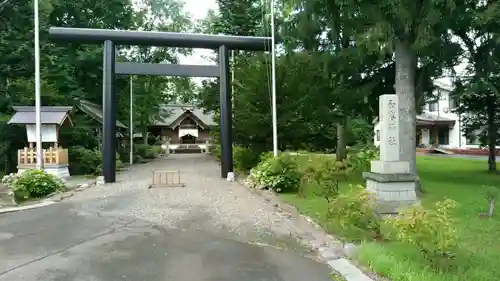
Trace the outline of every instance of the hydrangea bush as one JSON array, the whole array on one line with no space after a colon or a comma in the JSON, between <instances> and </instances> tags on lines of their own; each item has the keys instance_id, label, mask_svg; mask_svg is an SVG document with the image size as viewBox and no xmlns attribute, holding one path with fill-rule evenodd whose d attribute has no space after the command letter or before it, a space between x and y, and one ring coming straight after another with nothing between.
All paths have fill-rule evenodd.
<instances>
[{"instance_id":1,"label":"hydrangea bush","mask_svg":"<svg viewBox=\"0 0 500 281\"><path fill-rule=\"evenodd\" d=\"M9 195L13 196L16 202L23 201L34 198L41 198L57 191L62 191L66 189L66 185L62 180L51 174L49 174L42 170L32 169L33 170L28 170L20 174L16 174L12 173L3 177L2 179L2 183L9 188Z\"/></svg>"}]
</instances>

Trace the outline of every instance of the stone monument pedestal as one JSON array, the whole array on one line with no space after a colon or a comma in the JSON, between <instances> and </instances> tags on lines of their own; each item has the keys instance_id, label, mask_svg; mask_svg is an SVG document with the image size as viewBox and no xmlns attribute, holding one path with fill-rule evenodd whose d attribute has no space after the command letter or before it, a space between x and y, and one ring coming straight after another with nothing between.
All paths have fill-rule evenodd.
<instances>
[{"instance_id":1,"label":"stone monument pedestal","mask_svg":"<svg viewBox=\"0 0 500 281\"><path fill-rule=\"evenodd\" d=\"M366 182L367 190L373 193L376 199L376 211L380 214L395 214L399 208L411 205L417 202L416 190L418 178L410 172L410 162L400 160L400 140L399 135L401 131L399 123L399 104L397 95L380 95L379 100L380 148L380 160L371 162L371 172L366 172L362 174Z\"/></svg>"},{"instance_id":2,"label":"stone monument pedestal","mask_svg":"<svg viewBox=\"0 0 500 281\"><path fill-rule=\"evenodd\" d=\"M417 202L416 187L417 177L409 172L409 163L402 161L385 162L379 161L372 161L371 166L372 172L367 172L363 173L363 176L366 181L367 190L374 194L376 199L376 212L380 214L396 214L399 208L412 205Z\"/></svg>"}]
</instances>

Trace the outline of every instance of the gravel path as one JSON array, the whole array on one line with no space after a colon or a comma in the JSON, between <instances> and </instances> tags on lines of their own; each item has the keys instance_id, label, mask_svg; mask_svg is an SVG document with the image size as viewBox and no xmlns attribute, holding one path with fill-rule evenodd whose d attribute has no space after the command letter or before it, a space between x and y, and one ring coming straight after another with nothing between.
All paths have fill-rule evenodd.
<instances>
[{"instance_id":1,"label":"gravel path","mask_svg":"<svg viewBox=\"0 0 500 281\"><path fill-rule=\"evenodd\" d=\"M170 279L181 280L239 280L243 281L266 280L330 280L331 267L343 275L347 281L372 281L348 261L345 257L342 243L329 236L309 219L303 217L292 207L283 203L270 192L258 192L238 182L229 182L220 178L220 167L210 156L199 154L173 154L146 164L135 165L117 175L117 183L94 186L82 190L58 204L34 210L7 214L0 218L0 228L9 229L0 239L10 239L8 245L3 251L10 258L0 263L0 280L30 280L82 280L79 276L93 275L95 280L115 280L119 276L124 280L165 280ZM152 170L180 170L184 187L158 187L147 189L152 182ZM50 279L55 273L61 279ZM35 232L40 232L38 236L28 236ZM19 272L23 272L25 277L19 278Z\"/></svg>"},{"instance_id":2,"label":"gravel path","mask_svg":"<svg viewBox=\"0 0 500 281\"><path fill-rule=\"evenodd\" d=\"M246 242L261 243L278 247L292 248L304 252L306 256L310 250L296 241L303 239L306 243L322 233L312 225L294 217L287 212L282 212L275 202L266 200L238 182L229 182L220 178L220 166L209 156L198 154L172 154L167 157L158 159L150 163L133 166L130 170L117 175L117 183L96 186L75 194L69 201L86 203L91 202L98 202L101 206L101 211L112 215L129 216L167 226L171 228L196 229L235 236ZM184 187L169 187L147 188L152 180L152 173L153 169L174 170L180 170L182 181L187 185ZM115 200L106 200L115 196L122 197L118 206ZM323 233L324 240L320 244L328 243L327 238ZM95 209L95 206L89 206L89 210ZM96 201L86 199L101 198Z\"/></svg>"}]
</instances>

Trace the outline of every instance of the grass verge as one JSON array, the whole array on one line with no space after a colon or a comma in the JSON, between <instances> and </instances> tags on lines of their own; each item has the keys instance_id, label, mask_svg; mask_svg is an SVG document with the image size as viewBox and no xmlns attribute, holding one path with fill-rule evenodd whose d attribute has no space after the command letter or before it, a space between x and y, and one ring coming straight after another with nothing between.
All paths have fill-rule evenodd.
<instances>
[{"instance_id":1,"label":"grass verge","mask_svg":"<svg viewBox=\"0 0 500 281\"><path fill-rule=\"evenodd\" d=\"M500 232L500 214L495 214L490 218L482 218L479 214L487 211L488 203L484 195L484 185L499 187L500 183L500 175L486 173L487 162L465 159L422 156L417 159L418 170L425 192L420 199L425 206L432 207L436 201L449 197L459 203L454 213L460 249L453 267L444 272L436 272L418 250L412 246L394 242L386 242L382 243L367 240L355 233L340 233L341 239L349 241L363 241L358 258L361 263L368 266L381 275L396 281L487 281L500 280L500 240L498 236ZM340 235L334 223L327 221L324 215L327 209L327 202L314 192L315 187L306 187L305 197L299 197L294 194L281 194L284 200L295 205L299 211L314 218L331 234ZM359 176L353 176L349 180L342 182L340 190L348 188L349 184L363 183ZM315 161L309 156L299 161Z\"/></svg>"}]
</instances>

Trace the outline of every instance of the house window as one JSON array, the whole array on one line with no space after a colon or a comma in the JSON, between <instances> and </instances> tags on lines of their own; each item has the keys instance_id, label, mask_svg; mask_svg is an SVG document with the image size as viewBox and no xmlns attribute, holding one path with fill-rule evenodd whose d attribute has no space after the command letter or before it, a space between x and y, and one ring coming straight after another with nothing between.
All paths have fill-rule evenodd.
<instances>
[{"instance_id":1,"label":"house window","mask_svg":"<svg viewBox=\"0 0 500 281\"><path fill-rule=\"evenodd\" d=\"M449 100L449 109L451 110L455 108L456 106L455 101L454 99L450 97Z\"/></svg>"},{"instance_id":2,"label":"house window","mask_svg":"<svg viewBox=\"0 0 500 281\"><path fill-rule=\"evenodd\" d=\"M434 102L429 103L429 112L434 112L438 111L438 101L434 101Z\"/></svg>"},{"instance_id":3,"label":"house window","mask_svg":"<svg viewBox=\"0 0 500 281\"><path fill-rule=\"evenodd\" d=\"M482 144L481 139L481 131L479 130L474 130L474 131L467 134L466 137L466 144L469 145L480 145Z\"/></svg>"},{"instance_id":4,"label":"house window","mask_svg":"<svg viewBox=\"0 0 500 281\"><path fill-rule=\"evenodd\" d=\"M380 130L377 130L376 133L376 141L380 141Z\"/></svg>"},{"instance_id":5,"label":"house window","mask_svg":"<svg viewBox=\"0 0 500 281\"><path fill-rule=\"evenodd\" d=\"M441 145L449 145L449 128L438 128L438 144Z\"/></svg>"}]
</instances>

